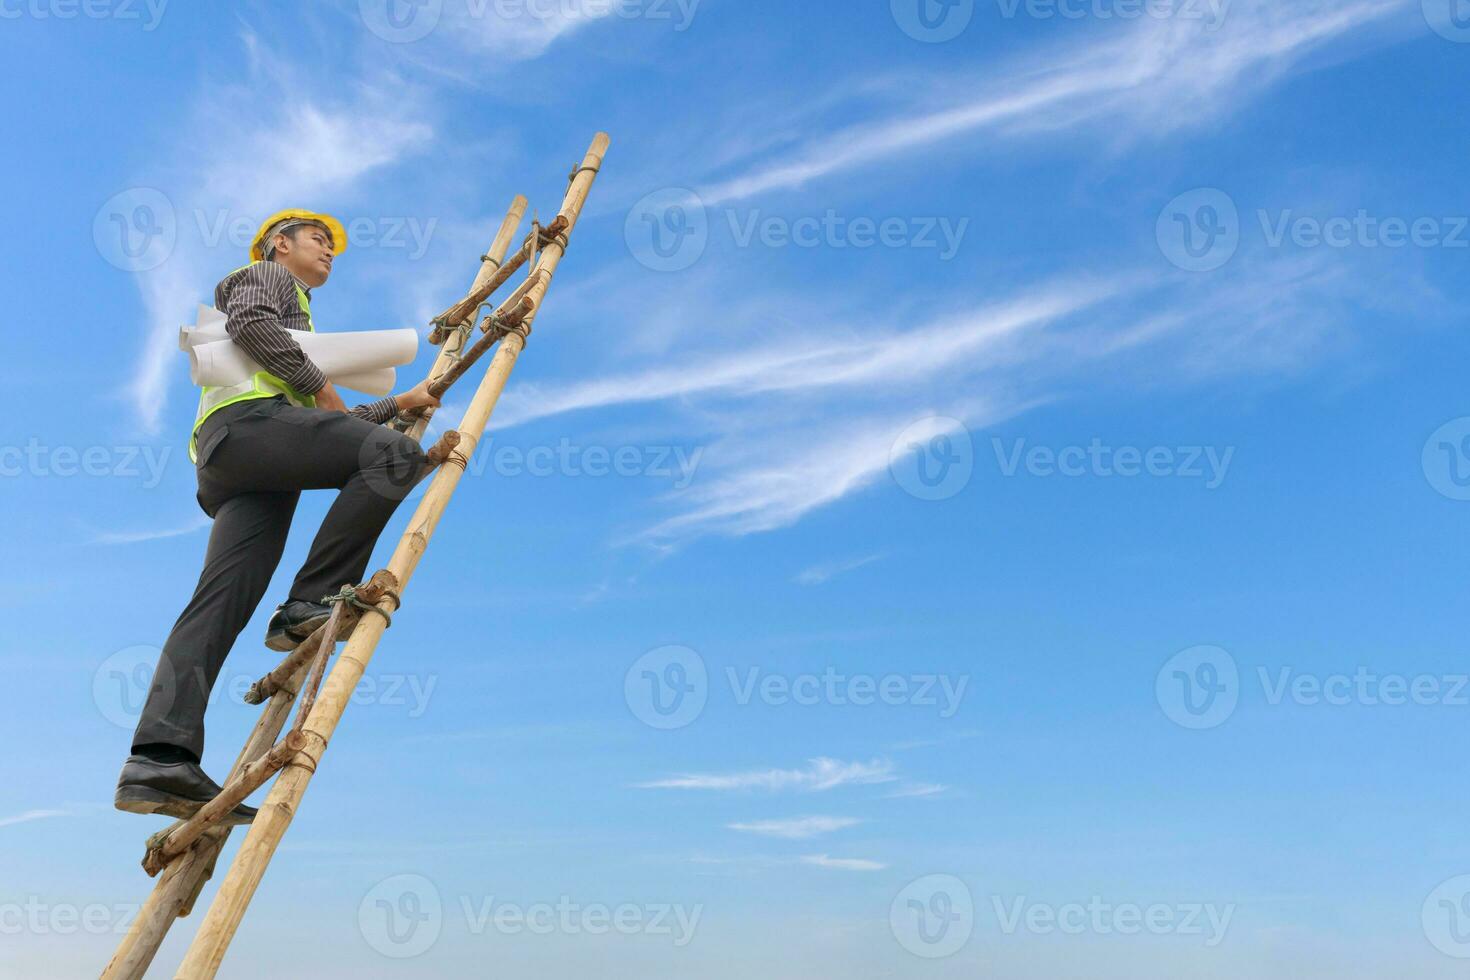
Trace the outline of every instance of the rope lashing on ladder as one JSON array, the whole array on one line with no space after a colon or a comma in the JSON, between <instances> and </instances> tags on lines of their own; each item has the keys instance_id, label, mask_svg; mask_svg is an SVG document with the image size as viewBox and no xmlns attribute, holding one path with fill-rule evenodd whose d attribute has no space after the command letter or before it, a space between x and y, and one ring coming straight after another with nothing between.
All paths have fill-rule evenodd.
<instances>
[{"instance_id":1,"label":"rope lashing on ladder","mask_svg":"<svg viewBox=\"0 0 1470 980\"><path fill-rule=\"evenodd\" d=\"M329 605L339 602L344 602L360 610L373 612L382 616L385 620L385 629L392 626L392 618L390 614L373 604L362 601L358 596L358 588L351 585L344 585L339 593L326 596L321 600L323 605ZM395 612L401 606L401 597L397 590L385 587L382 591L383 596L392 599Z\"/></svg>"},{"instance_id":2,"label":"rope lashing on ladder","mask_svg":"<svg viewBox=\"0 0 1470 980\"><path fill-rule=\"evenodd\" d=\"M507 325L503 316L499 314L492 314L487 317L482 329L493 338L493 342L498 342L512 334L518 335L524 344L528 340L531 329L530 325L525 322L524 318L512 325Z\"/></svg>"}]
</instances>

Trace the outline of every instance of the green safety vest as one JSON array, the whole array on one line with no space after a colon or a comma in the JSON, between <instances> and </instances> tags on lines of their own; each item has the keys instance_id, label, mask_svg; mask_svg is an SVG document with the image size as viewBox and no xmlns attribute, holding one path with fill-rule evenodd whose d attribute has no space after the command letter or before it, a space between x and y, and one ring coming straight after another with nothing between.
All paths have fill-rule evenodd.
<instances>
[{"instance_id":1,"label":"green safety vest","mask_svg":"<svg viewBox=\"0 0 1470 980\"><path fill-rule=\"evenodd\" d=\"M283 380L267 371L259 371L244 381L232 386L204 386L201 391L199 406L189 442L189 459L197 463L197 433L204 421L217 410L242 401L267 398L283 395L294 405L307 408L315 408L315 398L298 392ZM308 296L298 282L296 289L299 307L306 315L309 331L314 332ZM237 272L250 266L244 266L231 273Z\"/></svg>"}]
</instances>

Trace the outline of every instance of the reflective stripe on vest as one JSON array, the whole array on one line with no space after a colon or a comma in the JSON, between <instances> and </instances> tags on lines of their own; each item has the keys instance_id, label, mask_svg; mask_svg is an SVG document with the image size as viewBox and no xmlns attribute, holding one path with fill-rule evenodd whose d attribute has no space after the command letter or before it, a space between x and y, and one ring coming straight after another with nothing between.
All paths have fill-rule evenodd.
<instances>
[{"instance_id":1,"label":"reflective stripe on vest","mask_svg":"<svg viewBox=\"0 0 1470 980\"><path fill-rule=\"evenodd\" d=\"M315 408L315 398L298 392L282 379L266 371L254 373L249 379L232 386L206 386L202 388L199 405L188 446L190 462L197 462L197 434L204 421L217 410L242 401L274 397L284 395L291 404L306 408ZM307 316L308 332L314 332L308 296L298 282L296 289L299 307ZM240 272L246 266L231 273Z\"/></svg>"}]
</instances>

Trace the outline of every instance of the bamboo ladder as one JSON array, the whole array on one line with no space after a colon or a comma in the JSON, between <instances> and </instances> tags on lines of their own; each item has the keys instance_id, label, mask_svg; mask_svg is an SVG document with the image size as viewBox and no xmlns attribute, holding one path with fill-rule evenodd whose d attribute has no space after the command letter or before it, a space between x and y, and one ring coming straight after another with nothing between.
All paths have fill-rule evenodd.
<instances>
[{"instance_id":1,"label":"bamboo ladder","mask_svg":"<svg viewBox=\"0 0 1470 980\"><path fill-rule=\"evenodd\" d=\"M611 140L598 132L571 179L556 219L544 227L535 225L515 253L506 258L528 202L515 197L466 296L435 318L430 340L442 346L429 376L433 394L440 396L492 347L496 352L457 430L447 431L428 453L429 466L437 469L389 563L365 584L345 587L333 606L333 616L252 687L245 700L265 706L219 795L188 819L179 821L148 839L143 867L159 879L102 975L103 980L135 980L145 975L174 920L189 915L230 834L229 811L279 771L176 974L176 978L213 978L275 851L296 812L332 734L436 528L495 407L541 307ZM527 266L529 275L478 325L483 337L469 346L480 311L494 291ZM433 411L401 414L388 424L420 440ZM277 741L299 694L300 705L292 729ZM342 638L348 641L328 674L325 665Z\"/></svg>"}]
</instances>

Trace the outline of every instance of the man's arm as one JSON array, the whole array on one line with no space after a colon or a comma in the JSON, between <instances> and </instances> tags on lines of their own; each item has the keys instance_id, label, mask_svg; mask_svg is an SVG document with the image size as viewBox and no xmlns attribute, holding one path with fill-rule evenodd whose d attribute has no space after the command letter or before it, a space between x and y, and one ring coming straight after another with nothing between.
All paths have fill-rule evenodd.
<instances>
[{"instance_id":1,"label":"man's arm","mask_svg":"<svg viewBox=\"0 0 1470 980\"><path fill-rule=\"evenodd\" d=\"M271 261L252 264L234 276L222 310L227 315L226 330L232 341L261 366L303 395L314 395L326 385L327 378L306 355L283 322L289 311L296 309L297 300L294 281L285 267Z\"/></svg>"},{"instance_id":2,"label":"man's arm","mask_svg":"<svg viewBox=\"0 0 1470 980\"><path fill-rule=\"evenodd\" d=\"M317 396L319 408L346 412L375 424L383 424L398 414L400 407L397 397L391 396L361 405L349 411L332 385L291 336L292 332L283 322L289 313L299 308L294 279L285 268L276 263L262 262L248 267L226 281L230 287L220 308L227 314L226 330L232 341L269 372L285 381L301 394ZM223 282L218 292L225 292Z\"/></svg>"},{"instance_id":3,"label":"man's arm","mask_svg":"<svg viewBox=\"0 0 1470 980\"><path fill-rule=\"evenodd\" d=\"M366 403L350 410L347 414L359 417L375 424L383 424L397 415L399 411L398 400L396 396L391 395L376 401Z\"/></svg>"}]
</instances>

